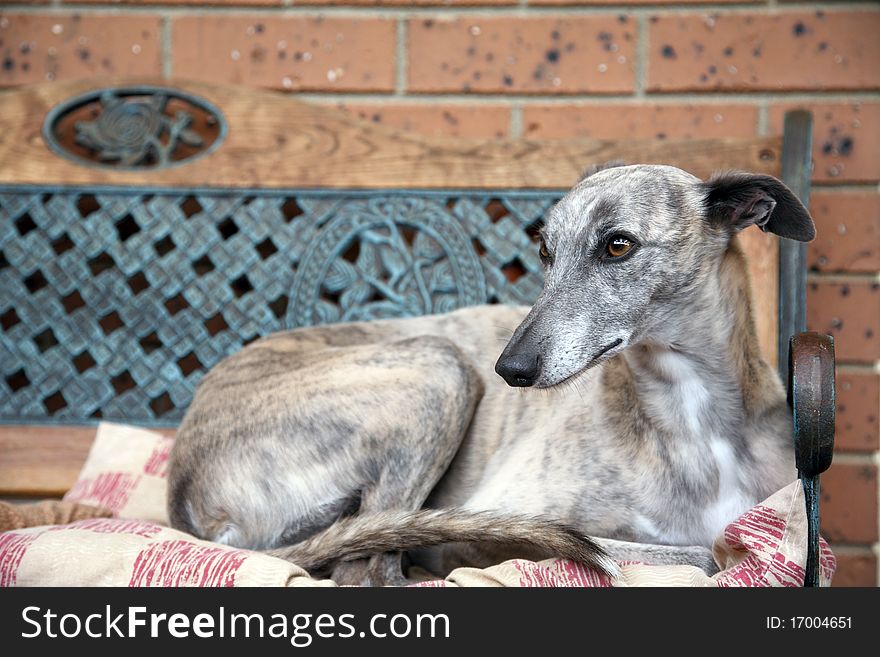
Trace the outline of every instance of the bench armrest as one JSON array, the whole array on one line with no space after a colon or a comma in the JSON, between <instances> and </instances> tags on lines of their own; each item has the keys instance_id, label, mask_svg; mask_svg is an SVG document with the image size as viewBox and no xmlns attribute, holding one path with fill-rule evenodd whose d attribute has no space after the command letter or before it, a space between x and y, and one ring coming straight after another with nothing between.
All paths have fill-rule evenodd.
<instances>
[{"instance_id":1,"label":"bench armrest","mask_svg":"<svg viewBox=\"0 0 880 657\"><path fill-rule=\"evenodd\" d=\"M809 332L796 334L790 338L788 395L793 414L793 419L796 465L804 488L808 526L808 553L804 586L819 586L819 477L831 464L833 454L835 411L835 369L834 342L831 336Z\"/></svg>"}]
</instances>

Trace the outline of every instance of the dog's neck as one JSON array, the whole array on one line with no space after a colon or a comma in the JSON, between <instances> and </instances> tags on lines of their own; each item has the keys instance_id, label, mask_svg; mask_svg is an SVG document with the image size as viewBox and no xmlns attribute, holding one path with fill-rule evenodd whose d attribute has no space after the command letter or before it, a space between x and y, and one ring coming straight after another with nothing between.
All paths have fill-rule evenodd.
<instances>
[{"instance_id":1,"label":"dog's neck","mask_svg":"<svg viewBox=\"0 0 880 657\"><path fill-rule=\"evenodd\" d=\"M768 406L779 402L782 392L776 377L762 360L752 317L749 283L744 256L734 240L715 272L707 272L707 282L699 287L699 294L673 320L655 328L650 338L641 341L621 354L639 413L651 424L663 432L703 439L709 436L735 436L749 419L761 413Z\"/></svg>"},{"instance_id":2,"label":"dog's neck","mask_svg":"<svg viewBox=\"0 0 880 657\"><path fill-rule=\"evenodd\" d=\"M639 467L662 473L660 488L648 491L648 498L667 495L682 502L675 512L677 519L670 519L669 509L646 502L642 515L636 517L642 532L639 540L662 542L711 541L728 522L790 480L793 475L790 426L783 388L773 368L762 359L751 314L749 282L744 257L734 242L714 271L699 283L700 293L649 339L641 341L608 363L603 377L606 419L613 425L617 436Z\"/></svg>"},{"instance_id":3,"label":"dog's neck","mask_svg":"<svg viewBox=\"0 0 880 657\"><path fill-rule=\"evenodd\" d=\"M627 351L623 357L633 376L633 386L638 402L638 412L656 428L667 434L698 439L714 432L718 426L734 426L742 421L737 410L729 401L736 398L734 378L720 359L703 358L685 345L672 346L659 343L643 343Z\"/></svg>"}]
</instances>

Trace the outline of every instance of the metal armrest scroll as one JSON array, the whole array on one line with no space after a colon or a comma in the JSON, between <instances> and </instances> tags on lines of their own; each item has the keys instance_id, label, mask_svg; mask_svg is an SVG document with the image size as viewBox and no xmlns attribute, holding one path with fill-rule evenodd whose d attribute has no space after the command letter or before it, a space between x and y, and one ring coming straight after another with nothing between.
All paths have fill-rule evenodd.
<instances>
[{"instance_id":1,"label":"metal armrest scroll","mask_svg":"<svg viewBox=\"0 0 880 657\"><path fill-rule=\"evenodd\" d=\"M791 338L789 356L789 402L792 407L793 415L796 464L805 492L808 527L808 553L804 586L819 586L819 477L831 464L833 452L835 411L835 370L833 337L816 333L798 333Z\"/></svg>"}]
</instances>

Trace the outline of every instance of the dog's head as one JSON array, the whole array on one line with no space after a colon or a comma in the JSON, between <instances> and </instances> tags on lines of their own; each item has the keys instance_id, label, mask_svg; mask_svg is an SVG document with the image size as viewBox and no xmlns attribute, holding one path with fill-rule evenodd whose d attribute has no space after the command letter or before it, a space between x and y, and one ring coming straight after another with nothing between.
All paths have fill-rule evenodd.
<instances>
[{"instance_id":1,"label":"dog's head","mask_svg":"<svg viewBox=\"0 0 880 657\"><path fill-rule=\"evenodd\" d=\"M511 386L554 386L645 339L650 339L660 320L684 312L719 265L733 235L751 225L790 239L809 242L816 232L807 210L787 187L771 176L736 172L720 174L705 182L686 172L671 166L637 165L601 169L584 177L548 214L541 236L540 255L545 271L544 291L513 335L496 365L496 370Z\"/></svg>"}]
</instances>

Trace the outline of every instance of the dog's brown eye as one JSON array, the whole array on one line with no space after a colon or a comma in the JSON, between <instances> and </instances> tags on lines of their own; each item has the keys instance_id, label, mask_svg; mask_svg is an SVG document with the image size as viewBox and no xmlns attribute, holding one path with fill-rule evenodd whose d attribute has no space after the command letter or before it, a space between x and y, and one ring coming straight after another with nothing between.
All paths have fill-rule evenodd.
<instances>
[{"instance_id":1,"label":"dog's brown eye","mask_svg":"<svg viewBox=\"0 0 880 657\"><path fill-rule=\"evenodd\" d=\"M607 244L606 250L608 255L614 258L618 258L628 253L632 249L633 245L631 240L623 236L618 235L611 238Z\"/></svg>"},{"instance_id":2,"label":"dog's brown eye","mask_svg":"<svg viewBox=\"0 0 880 657\"><path fill-rule=\"evenodd\" d=\"M541 238L539 253L542 259L549 260L551 256L549 251L547 248L545 241Z\"/></svg>"}]
</instances>

